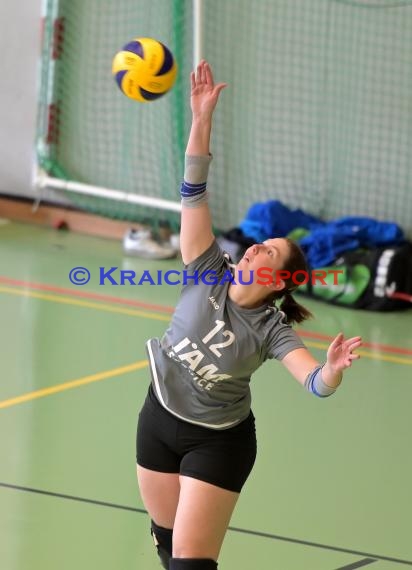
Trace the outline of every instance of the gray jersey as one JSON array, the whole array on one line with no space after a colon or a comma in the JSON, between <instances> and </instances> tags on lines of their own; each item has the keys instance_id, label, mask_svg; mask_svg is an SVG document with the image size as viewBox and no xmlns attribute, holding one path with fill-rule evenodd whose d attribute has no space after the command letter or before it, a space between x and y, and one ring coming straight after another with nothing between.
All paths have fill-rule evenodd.
<instances>
[{"instance_id":1,"label":"gray jersey","mask_svg":"<svg viewBox=\"0 0 412 570\"><path fill-rule=\"evenodd\" d=\"M215 429L223 429L231 427L245 419L249 415L251 402L250 381L252 373L268 358L281 359L291 351L304 346L297 334L285 321L285 315L275 307L266 305L252 309L243 308L233 302L227 294L231 276L229 262L215 240L208 250L185 268L185 273L198 277L197 282L191 279L183 286L181 296L174 313L169 327L161 340L155 338L148 341L146 346L150 362L153 385L160 403L175 416L192 423ZM206 271L215 273L217 284L205 283L213 280L213 274Z\"/></svg>"}]
</instances>

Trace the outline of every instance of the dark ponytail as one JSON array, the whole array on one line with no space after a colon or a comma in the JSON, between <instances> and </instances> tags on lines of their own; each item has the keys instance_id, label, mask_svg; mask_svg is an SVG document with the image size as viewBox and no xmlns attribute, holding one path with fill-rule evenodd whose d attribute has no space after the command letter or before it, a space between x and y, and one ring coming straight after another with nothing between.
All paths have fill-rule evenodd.
<instances>
[{"instance_id":1,"label":"dark ponytail","mask_svg":"<svg viewBox=\"0 0 412 570\"><path fill-rule=\"evenodd\" d=\"M300 323L305 320L313 317L312 313L302 305L296 302L291 293L299 287L293 279L294 273L302 271L308 273L309 269L303 252L296 242L285 237L289 247L289 256L284 265L283 269L290 272L291 277L285 280L285 288L273 295L272 300L275 301L281 299L280 310L284 312L289 324Z\"/></svg>"},{"instance_id":2,"label":"dark ponytail","mask_svg":"<svg viewBox=\"0 0 412 570\"><path fill-rule=\"evenodd\" d=\"M305 320L313 317L312 313L302 305L296 302L290 291L287 291L284 295L281 303L279 307L281 311L285 313L287 320L289 324L299 324Z\"/></svg>"}]
</instances>

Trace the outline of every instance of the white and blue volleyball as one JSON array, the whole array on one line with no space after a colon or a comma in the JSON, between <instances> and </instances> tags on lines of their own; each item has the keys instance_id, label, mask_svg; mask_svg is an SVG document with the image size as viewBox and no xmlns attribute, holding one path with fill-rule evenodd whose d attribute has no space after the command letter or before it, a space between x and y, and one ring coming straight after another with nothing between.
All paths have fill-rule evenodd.
<instances>
[{"instance_id":1,"label":"white and blue volleyball","mask_svg":"<svg viewBox=\"0 0 412 570\"><path fill-rule=\"evenodd\" d=\"M112 72L117 83L123 94L132 99L142 102L151 102L163 96L173 87L177 73L177 66L172 53L165 45L153 38L136 38L128 43L113 57Z\"/></svg>"}]
</instances>

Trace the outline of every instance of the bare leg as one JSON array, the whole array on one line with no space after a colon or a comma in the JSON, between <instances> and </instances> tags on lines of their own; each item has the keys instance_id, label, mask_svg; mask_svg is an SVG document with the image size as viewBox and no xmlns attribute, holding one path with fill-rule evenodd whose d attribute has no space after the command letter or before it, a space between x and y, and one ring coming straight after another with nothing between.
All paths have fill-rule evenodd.
<instances>
[{"instance_id":1,"label":"bare leg","mask_svg":"<svg viewBox=\"0 0 412 570\"><path fill-rule=\"evenodd\" d=\"M217 561L226 531L239 495L238 493L232 492L190 477L180 476L180 495L174 523L173 540L173 558L211 559Z\"/></svg>"},{"instance_id":2,"label":"bare leg","mask_svg":"<svg viewBox=\"0 0 412 570\"><path fill-rule=\"evenodd\" d=\"M180 489L179 474L163 473L149 470L137 465L137 477L141 495L144 505L153 521L158 525L162 527L172 529L174 526L176 512L179 500Z\"/></svg>"}]
</instances>

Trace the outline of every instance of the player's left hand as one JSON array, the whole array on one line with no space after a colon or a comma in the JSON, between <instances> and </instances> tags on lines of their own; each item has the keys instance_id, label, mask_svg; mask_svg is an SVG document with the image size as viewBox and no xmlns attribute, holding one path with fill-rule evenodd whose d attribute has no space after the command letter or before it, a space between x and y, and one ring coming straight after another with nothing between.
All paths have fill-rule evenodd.
<instances>
[{"instance_id":1,"label":"player's left hand","mask_svg":"<svg viewBox=\"0 0 412 570\"><path fill-rule=\"evenodd\" d=\"M360 336L350 338L345 340L343 333L339 333L329 346L327 353L327 362L330 368L335 372L339 372L351 366L353 360L359 359L361 356L352 352L362 345L362 340Z\"/></svg>"}]
</instances>

